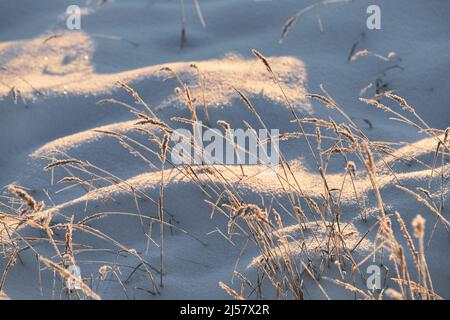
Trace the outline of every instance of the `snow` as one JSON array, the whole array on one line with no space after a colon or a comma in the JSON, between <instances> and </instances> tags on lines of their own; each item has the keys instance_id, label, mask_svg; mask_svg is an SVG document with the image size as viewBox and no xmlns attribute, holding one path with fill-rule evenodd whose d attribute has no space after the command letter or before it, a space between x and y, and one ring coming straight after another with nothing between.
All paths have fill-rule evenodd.
<instances>
[{"instance_id":1,"label":"snow","mask_svg":"<svg viewBox=\"0 0 450 320\"><path fill-rule=\"evenodd\" d=\"M357 1L322 6L302 16L281 44L279 38L284 22L298 11L314 2L305 0L263 1L241 0L199 0L206 26L199 22L193 1L186 0L187 43L180 49L180 2L173 0L111 0L102 5L73 0L1 0L0 5L0 187L12 184L23 186L39 201L44 201L56 224L73 215L76 222L95 213L110 212L89 223L125 247L135 249L154 271L159 268L159 227L154 226L153 242L144 236L150 219L142 224L129 185L146 197L139 198L139 211L146 217L157 217L161 173L129 153L112 137L98 131L112 131L136 137L131 125L136 121L127 109L110 103L97 103L104 99L116 99L137 107L132 97L116 84L121 80L137 91L162 120L177 126L187 126L170 120L174 116L189 117L189 112L174 89L180 83L161 68L171 68L189 85L201 119L212 124L224 119L234 128L244 128L243 119L255 126L260 126L233 88L244 91L269 127L285 132L297 130L282 95L264 66L250 51L255 48L267 56L289 98L302 116L328 119L332 112L316 101L307 99L306 92L321 93L321 84L371 140L392 142L397 155L418 159L428 166L416 162L404 163L391 156L377 157L377 161L391 164L397 174L395 179L387 172L379 171L379 183L389 213L399 211L408 227L418 213L426 218L426 255L436 294L450 299L450 238L444 225L423 205L395 186L399 182L414 190L418 187L427 188L436 144L434 139L405 124L390 120L388 114L359 102L361 90L373 83L361 97L372 97L377 79L381 79L388 89L405 98L431 127L443 130L450 126L449 99L450 49L449 26L450 3L444 0ZM94 281L93 289L104 299L222 299L230 297L218 285L220 281L239 291L239 281L234 273L235 269L254 279L259 250L241 237L225 238L228 220L221 212L212 212L211 205L196 183L179 171L167 169L164 196L165 208L176 228L165 228L164 285L156 296L143 267L132 273L141 261L132 254L120 252L111 243L75 230L77 261L85 278L97 277L101 265L117 265L116 275L108 274L108 281ZM54 285L54 274L37 261L33 250L25 250L8 274L3 291L11 299L65 298L58 285ZM348 246L353 247L368 230L372 230L353 254L359 263L374 247L377 202L369 179L358 167L356 186L363 198L369 217L367 223L361 220L351 184L346 184L342 194L342 219L348 226ZM240 166L219 167L220 172L248 203L257 203L270 207L274 202L287 204L286 196L275 175L256 166L245 166L246 180L240 180ZM68 174L63 169L43 170L55 149L96 165L120 178L120 183L103 183L103 187L86 192L81 188L55 183ZM306 194L319 201L324 186L306 144L299 139L281 144L282 150ZM441 195L440 171L445 171L443 216L448 220L448 164L439 162L429 190L437 200ZM65 10L74 3L82 7L81 30L67 31ZM377 3L382 9L382 30L367 30L366 7ZM343 161L331 160L326 176L332 188L341 188ZM354 299L354 294L322 278L320 283L332 299ZM386 61L370 55L350 62L348 58L352 45L360 38L356 51L365 49L385 57L394 51L397 58ZM311 225L304 237L309 249L318 251L316 236L327 238L324 228ZM324 299L314 280L307 279L304 285L306 299ZM35 247L42 256L56 259L52 247L43 241ZM266 282L262 291L265 298L274 298L275 290ZM279 231L294 236L302 232L293 224ZM23 228L23 236L42 236L39 231ZM204 76L205 90L191 64L195 64ZM198 178L205 184L212 179L198 168ZM396 224L397 239L407 248L406 241ZM202 110L202 94L208 105L208 120ZM13 87L21 92L15 104L11 91ZM4 270L8 259L1 254L0 270ZM337 271L330 267L327 276L334 277ZM64 231L59 229L57 236L64 241ZM116 278L122 279L125 292ZM384 72L386 67L400 65Z\"/></svg>"}]
</instances>

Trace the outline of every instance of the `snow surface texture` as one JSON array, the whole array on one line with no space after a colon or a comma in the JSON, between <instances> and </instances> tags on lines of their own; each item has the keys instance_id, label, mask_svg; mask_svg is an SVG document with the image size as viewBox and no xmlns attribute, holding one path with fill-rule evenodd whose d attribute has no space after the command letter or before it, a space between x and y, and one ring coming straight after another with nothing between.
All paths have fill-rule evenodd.
<instances>
[{"instance_id":1,"label":"snow surface texture","mask_svg":"<svg viewBox=\"0 0 450 320\"><path fill-rule=\"evenodd\" d=\"M321 104L306 97L305 92L320 93L321 83L371 140L395 142L396 154L416 158L425 163L397 161L391 156L376 158L391 165L398 174L395 178L386 171L379 172L379 184L389 213L400 212L408 228L417 213L426 217L426 257L436 293L450 299L450 238L444 225L429 209L395 186L400 182L414 190L418 187L428 188L436 141L406 124L387 119L388 114L359 102L358 97L372 97L377 83L405 98L431 127L443 130L450 125L449 99L450 51L450 2L443 0L356 1L322 6L305 14L291 29L282 44L278 39L287 18L314 2L303 0L263 1L241 0L217 0L199 1L207 27L200 25L193 1L186 0L186 45L180 50L180 2L173 0L117 0L98 5L72 0L1 0L0 7L0 187L12 184L24 186L35 199L44 201L53 215L53 223L63 222L73 214L75 222L99 212L129 212L135 216L107 215L88 223L127 248L133 248L145 261L159 285L159 225L154 223L151 242L145 235L150 223L139 218L135 200L126 189L130 186L148 197L136 200L143 216L157 217L161 173L126 151L115 138L93 129L133 135L134 117L124 108L110 103L96 104L103 99L116 99L136 106L132 96L117 86L116 81L121 80L134 88L163 121L170 122L172 116L189 117L189 112L173 89L180 84L160 69L169 66L189 85L196 102L206 99L210 124L224 119L234 128L245 128L243 120L258 125L233 88L246 92L269 127L285 132L297 130L282 95L264 66L250 51L254 47L268 57L289 98L303 116L328 119L330 111ZM240 282L234 271L240 271L254 281L259 252L256 246L238 236L226 240L227 220L221 212L212 213L210 201L194 181L177 171L167 169L164 198L167 217L176 228L165 227L164 282L157 295L137 257L116 248L109 242L75 230L74 247L82 275L102 298L168 299L172 298L219 299L230 297L218 285L220 280L239 292ZM59 278L38 261L33 250L24 250L5 278L3 291L9 298L65 298ZM369 218L367 222L361 220L351 184L347 183L342 193L342 223L347 224L348 248L358 247L353 254L358 263L374 248L375 230L359 241L377 220L378 207L369 178L358 168L357 187ZM255 203L268 208L287 201L275 175L251 166L243 168L248 178L240 181L240 167L231 166L222 172L247 203ZM108 170L122 181L91 191L57 182L69 174L62 169L43 171L55 149ZM305 142L299 139L281 146L306 195L319 201L324 187ZM442 192L444 201L448 204L448 164L439 162L430 189L437 202ZM309 251L320 251L319 245L328 232L323 227L311 223L302 236ZM82 6L81 30L70 31L65 28L65 9L73 3ZM336 157L328 163L327 178L331 188L341 188L344 163ZM366 26L368 4L379 4L382 10L382 30L370 31ZM318 282L332 299L355 299L355 294L321 278ZM359 40L356 51L365 49L386 57L393 51L397 56L386 61L371 55L352 61L348 59L353 44ZM305 276L304 293L306 299L325 298L315 281ZM53 247L44 241L35 245L39 254L57 262ZM280 231L294 237L302 232L294 219ZM336 266L319 266L325 277L339 278ZM98 281L98 269L105 265L114 266L103 281ZM275 298L275 289L263 282L262 295L266 298ZM43 231L24 228L22 235L30 237L43 236ZM54 230L60 249L64 250L64 230ZM201 86L191 62L203 73L205 91ZM0 260L0 271L7 267L8 256L4 251ZM406 241L396 225L396 236L407 249ZM450 221L449 206L444 204L443 216ZM206 184L211 178L199 172L199 179ZM198 115L205 120L199 103ZM440 181L441 169L447 181ZM416 272L410 260L411 273ZM372 83L365 93L360 91Z\"/></svg>"}]
</instances>

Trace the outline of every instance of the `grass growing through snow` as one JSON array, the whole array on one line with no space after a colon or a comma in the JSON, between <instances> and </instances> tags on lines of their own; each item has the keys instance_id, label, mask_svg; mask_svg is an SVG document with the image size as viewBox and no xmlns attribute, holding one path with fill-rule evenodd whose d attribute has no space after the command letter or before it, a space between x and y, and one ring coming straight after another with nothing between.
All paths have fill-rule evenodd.
<instances>
[{"instance_id":1,"label":"grass growing through snow","mask_svg":"<svg viewBox=\"0 0 450 320\"><path fill-rule=\"evenodd\" d=\"M179 85L177 91L189 110L191 117L173 117L170 124L160 119L134 89L124 83L117 84L134 98L135 105L110 99L99 103L114 103L129 110L136 120L131 129L145 139L118 132L97 130L97 133L113 137L125 150L144 162L153 170L160 172L159 195L154 197L96 165L60 151L45 159L49 162L44 170L64 172L66 176L57 183L81 188L87 193L112 185L129 195L136 208L136 212L98 212L77 221L35 200L26 189L16 186L8 186L0 199L0 228L2 255L7 262L0 281L0 293L4 287L10 271L19 262L24 251L30 250L36 255L36 263L52 271L62 279L59 288L54 288L55 297L72 299L101 298L94 290L107 278L118 283L128 298L127 282L137 272L145 272L149 285L145 291L150 295L158 295L164 289L165 259L164 240L168 235L167 230L181 232L204 244L201 239L176 224L174 214L168 211L165 205L165 187L171 172L177 172L197 186L200 195L211 207L211 215L220 214L228 220L224 241L231 241L238 237L259 250L252 264L254 274L248 275L235 270L233 277L239 282L239 289L234 289L224 281L216 285L236 299L253 298L306 299L309 286L315 286L325 298L333 298L325 288L332 283L353 293L355 298L380 299L387 297L398 299L440 299L434 288L426 257L425 234L431 228L423 216L433 214L439 223L448 229L449 223L445 216L444 206L448 166L445 165L449 150L449 131L430 128L407 101L391 92L379 93L369 99L361 99L361 103L374 107L390 114L394 120L411 126L431 137L436 145L432 163L428 165L430 172L429 189L434 176L439 175L440 193L439 199L428 189L403 185L387 159L391 157L402 160L388 143L370 140L365 133L322 86L322 92L308 94L309 99L319 102L334 115L327 119L305 117L291 102L270 60L257 50L252 51L267 70L267 81L278 88L297 131L270 138L285 141L300 138L307 146L323 191L313 195L307 193L291 162L280 152L280 169L266 168L274 177L287 205L275 194L271 193L271 204L247 202L246 197L231 180L242 182L249 178L248 173L249 167L241 165L238 172L225 165L174 165L168 156L172 149L170 138L178 124L192 125L199 119L198 100L208 120L207 103L203 97L193 97L188 85L172 69L161 70L177 78ZM71 277L66 267L77 262L77 255L83 251L83 244L73 241L75 233L85 233L106 241L109 248L89 248L98 251L110 250L113 254L132 257L136 263L125 267L130 271L125 277L116 263L99 264L99 273L84 280L81 290L67 290L62 283ZM158 245L160 250L158 263L146 260L145 255L114 240L113 236L91 226L90 222L118 215L140 220L141 231L149 241ZM396 181L397 188L423 205L428 212L417 216L410 226L402 218L402 208L391 208L386 205L380 182L381 170ZM380 291L371 291L365 285L366 275L364 267L373 260L382 265L387 256L393 267ZM357 240L351 238L356 233L351 224L343 221L342 193L350 186L354 196L353 215L367 226L368 231ZM377 204L374 222L369 226L368 209L364 193L360 188L362 180L368 180ZM235 88L236 95L261 127L269 128L257 108L240 88ZM328 165L337 156L342 162L340 188L333 187L328 174ZM363 259L355 254L370 232L375 234L373 248ZM145 214L140 210L139 199L146 199L158 209L154 212ZM232 127L225 120L219 120L216 125L224 129L223 138L231 142L227 130ZM43 256L39 249L41 243L52 246L54 256ZM39 230L41 237L22 236L22 231L29 228ZM402 245L395 228L399 228L408 246ZM199 69L195 67L204 91L206 85ZM199 147L187 137L180 137L191 143L199 153ZM243 122L247 128L254 129L248 121ZM204 128L216 126L208 121ZM294 236L289 232L291 228L297 230ZM159 226L155 236L153 225ZM269 141L257 141L262 145Z\"/></svg>"}]
</instances>

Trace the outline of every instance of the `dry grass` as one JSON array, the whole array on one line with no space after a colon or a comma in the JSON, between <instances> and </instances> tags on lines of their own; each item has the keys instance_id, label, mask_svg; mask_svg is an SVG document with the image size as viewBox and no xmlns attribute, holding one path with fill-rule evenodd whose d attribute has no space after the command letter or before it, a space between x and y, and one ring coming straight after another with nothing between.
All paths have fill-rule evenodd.
<instances>
[{"instance_id":1,"label":"dry grass","mask_svg":"<svg viewBox=\"0 0 450 320\"><path fill-rule=\"evenodd\" d=\"M298 131L282 137L287 140L297 136L304 139L314 163L323 193L312 196L306 194L289 161L280 152L280 170L269 169L276 178L288 205L283 205L273 193L272 200L278 207L246 202L245 197L227 179L223 172L231 169L223 165L175 166L166 155L172 150L170 138L175 128L160 119L134 89L122 82L118 84L134 98L139 108L111 99L102 103L114 103L129 110L136 119L133 129L145 138L146 143L125 134L109 131L97 131L117 140L124 149L160 172L159 195L156 199L100 167L62 152L46 158L49 163L44 170L57 170L69 174L58 183L72 183L88 192L106 185L115 185L130 196L138 213L98 213L75 222L71 216L63 223L53 223L53 211L34 199L23 187L11 186L7 188L9 193L0 203L1 242L4 258L8 261L0 282L0 293L11 270L24 250L32 250L43 264L60 275L63 280L70 278L67 266L76 262L73 240L74 233L87 233L107 241L117 249L117 253L133 256L138 261L126 281L117 276L115 264L103 265L96 280L102 283L110 271L128 294L125 285L134 272L142 267L148 278L151 294L160 294L154 275L159 274L159 286L163 287L165 270L164 243L166 229L176 229L189 234L172 223L173 216L164 206L165 185L169 169L178 172L198 187L213 212L218 212L228 218L228 233L222 235L229 241L238 236L257 247L260 254L255 258L256 278L255 283L241 273L235 271L241 282L240 293L220 281L219 286L232 297L239 299L275 296L279 299L306 299L305 286L312 284L327 298L331 298L324 285L327 280L354 293L356 298L371 299L393 298L398 299L440 299L434 290L427 262L424 242L426 222L422 215L418 215L410 227L405 223L398 208L394 215L387 212L379 174L387 165L378 158L393 151L389 145L371 141L322 86L322 93L307 94L309 98L321 103L345 122L338 122L332 117L325 119L303 117L290 101L276 73L276 68L260 51L252 50L267 70L267 78L280 90L293 121L298 125ZM437 146L429 177L440 171L442 196L445 188L445 165L438 171L437 160L441 155L443 164L449 149L448 129L444 132L429 127L403 98L390 92L360 101L382 110L433 138ZM159 242L160 254L159 268L154 267L133 249L123 245L101 231L88 225L88 221L119 214L140 218L143 233L152 242ZM360 239L353 239L354 232L348 223L343 223L341 197L344 187L350 183L354 196L355 217L359 216L362 223L368 223L367 209L362 192L357 187L357 179L368 179L376 196L377 208L376 221ZM366 275L362 268L370 259L378 257L378 264L387 255L395 270L381 291L373 292L363 285ZM427 189L421 189L428 199L399 183L397 187L421 203L447 228L449 223L443 214L443 195L438 206ZM207 103L203 97L193 97L188 85L178 78L181 87L180 91L192 118L175 118L171 120L193 125L199 116L193 99L202 100L205 115L208 120ZM340 157L345 163L341 173L342 180L340 189L332 189L327 173L328 162L334 157ZM237 95L262 127L268 128L257 108L240 88L235 88ZM376 234L373 249L366 257L358 260L354 253L370 232ZM84 281L81 292L67 292L67 298L101 298ZM139 211L138 199L145 199L158 206L157 216L144 215ZM47 242L54 250L54 257L43 257L36 248L36 242ZM43 239L22 238L21 230L25 227L43 231ZM144 220L159 223L159 240L153 239L150 230L145 230ZM408 248L402 246L394 230L392 217L398 222L400 231L406 239ZM308 10L304 9L287 22L282 37L299 17ZM335 279L324 275L324 266L333 266L336 272ZM231 127L226 121L220 119L217 123L225 129L224 139L230 139L226 133ZM290 226L298 227L299 233L295 237L284 231ZM270 283L274 294L262 291L262 283ZM55 230L65 230L64 239L55 235ZM397 111L388 102L396 102L403 111ZM314 127L312 134L306 131L304 124ZM242 165L240 181L247 178ZM408 268L408 258L413 261L415 268ZM339 1L320 1L316 6ZM207 178L199 179L199 168ZM396 178L395 172L388 167L391 176Z\"/></svg>"}]
</instances>

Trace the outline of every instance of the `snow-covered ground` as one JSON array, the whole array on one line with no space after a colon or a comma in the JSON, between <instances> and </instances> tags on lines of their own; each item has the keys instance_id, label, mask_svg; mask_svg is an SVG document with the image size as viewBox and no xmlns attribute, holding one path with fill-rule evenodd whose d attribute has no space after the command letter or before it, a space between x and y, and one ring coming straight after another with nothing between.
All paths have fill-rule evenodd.
<instances>
[{"instance_id":1,"label":"snow-covered ground","mask_svg":"<svg viewBox=\"0 0 450 320\"><path fill-rule=\"evenodd\" d=\"M87 283L103 298L177 299L181 298L218 299L230 297L218 284L222 282L239 291L240 282L234 271L240 271L256 283L254 262L259 249L241 236L226 237L228 219L210 205L218 199L208 197L199 185L213 184L220 190L223 179L199 172L197 182L167 165L164 192L164 206L168 223L164 233L164 287L159 287L159 223L155 221L150 239L146 236L150 222L138 216L158 217L161 172L125 150L113 136L92 130L114 131L135 137L134 118L127 109L109 102L98 104L101 99L114 99L138 107L131 95L116 84L120 80L135 89L160 119L174 126L188 126L169 120L174 116L190 117L189 111L174 89L181 84L161 68L170 67L189 85L201 119L206 121L202 107L204 98L208 107L208 123L215 125L218 120L225 120L234 128L245 128L244 121L260 126L233 88L244 91L268 126L284 133L298 130L281 92L262 63L250 51L254 47L268 58L287 95L301 116L327 119L344 120L319 103L306 97L306 92L323 94L321 84L371 141L391 142L396 154L421 160L401 161L389 156L375 155L380 168L377 178L388 214L400 213L409 229L418 213L426 218L425 253L435 293L450 299L450 237L444 223L424 205L395 185L402 184L417 192L418 187L430 190L435 206L444 198L443 218L450 220L448 200L448 146L439 157L429 186L436 140L404 123L388 119L392 115L360 102L358 97L371 98L377 86L403 96L430 127L443 130L450 126L450 36L450 3L445 0L358 0L348 3L319 6L303 15L280 44L279 38L286 19L316 1L310 0L199 0L206 27L199 22L194 1L185 0L186 41L180 49L180 3L175 0L111 0L101 5L73 0L0 0L0 187L12 184L24 187L36 200L43 201L53 215L52 224L64 222L73 215L75 222L100 212L131 213L127 216L116 214L105 215L87 223L122 245L75 230L74 237L75 258ZM34 250L25 248L5 278L3 292L11 298L64 298L58 278L36 259L36 253L59 262L51 244L33 239ZM360 165L357 169L356 187L370 217L362 222L351 184L347 181L341 196L341 221L348 225L348 246L358 264L376 247L377 201L369 178ZM231 188L246 202L268 208L288 205L286 194L274 174L257 166L245 166L246 178L241 180L239 165L219 168ZM92 190L57 181L72 174L62 168L43 170L55 149L114 174L122 183L101 183L102 187ZM320 202L325 187L303 139L280 143L282 150L305 194ZM330 189L341 189L345 164L337 155L329 162L326 174ZM321 277L318 282L332 299L355 299L354 294ZM326 241L327 232L312 224L302 236L309 250L314 251L316 242ZM81 30L66 29L66 7L76 4L82 8ZM366 9L372 3L381 7L381 30L368 30ZM304 298L325 298L316 281L305 275ZM352 46L358 42L353 53L366 49L385 58L368 55L349 62ZM334 265L317 266L324 277L341 278ZM21 237L46 237L44 231L26 227L20 230ZM264 280L261 292L266 299L276 297L275 289ZM98 269L104 265L112 266L104 281L98 281ZM143 260L158 284L158 295L141 264ZM54 229L60 250L64 250L64 229ZM8 250L3 249L0 260L1 273L8 266ZM394 229L398 240L407 252L408 246L397 224ZM384 262L393 278L394 272L386 254ZM130 195L129 185L141 196L137 199ZM417 272L409 254L410 273ZM295 238L297 230L293 227L285 230ZM311 137L314 142L314 127L307 127ZM198 71L190 65L196 65L204 81L198 81ZM133 248L140 257L124 251ZM357 280L358 287L364 287L364 280ZM333 131L323 130L323 135L333 135ZM286 225L296 224L286 216ZM371 259L360 268L364 272ZM388 166L397 173L393 177Z\"/></svg>"}]
</instances>

